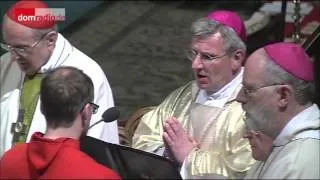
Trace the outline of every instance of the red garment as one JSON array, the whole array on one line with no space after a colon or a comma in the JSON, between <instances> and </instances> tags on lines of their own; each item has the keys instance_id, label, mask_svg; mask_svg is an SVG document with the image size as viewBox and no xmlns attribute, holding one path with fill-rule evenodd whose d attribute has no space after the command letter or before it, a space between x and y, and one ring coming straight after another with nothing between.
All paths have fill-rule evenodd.
<instances>
[{"instance_id":1,"label":"red garment","mask_svg":"<svg viewBox=\"0 0 320 180\"><path fill-rule=\"evenodd\" d=\"M77 179L120 179L119 175L112 170L101 165L96 162L91 158L80 150L79 141L71 138L60 138L53 140L44 138L42 133L38 132L33 134L30 143L17 144L17 145L5 153L0 161L0 179L24 179L28 178L37 179L60 179L58 178L68 179L72 178Z\"/></svg>"}]
</instances>

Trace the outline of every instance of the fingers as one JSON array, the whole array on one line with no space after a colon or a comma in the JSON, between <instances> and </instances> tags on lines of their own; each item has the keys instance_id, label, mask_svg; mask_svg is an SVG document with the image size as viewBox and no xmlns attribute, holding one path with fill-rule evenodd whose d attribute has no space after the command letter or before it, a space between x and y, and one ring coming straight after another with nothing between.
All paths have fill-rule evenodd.
<instances>
[{"instance_id":1,"label":"fingers","mask_svg":"<svg viewBox=\"0 0 320 180\"><path fill-rule=\"evenodd\" d=\"M191 141L194 147L199 147L200 145L200 143L198 141L194 140Z\"/></svg>"},{"instance_id":2,"label":"fingers","mask_svg":"<svg viewBox=\"0 0 320 180\"><path fill-rule=\"evenodd\" d=\"M168 133L168 135L172 137L172 138L176 138L174 137L181 135L179 134L185 130L183 128L179 121L175 118L174 117L170 117L165 123L164 126L164 131Z\"/></svg>"},{"instance_id":3,"label":"fingers","mask_svg":"<svg viewBox=\"0 0 320 180\"><path fill-rule=\"evenodd\" d=\"M175 131L170 124L166 122L164 126L164 133L166 133L166 135L170 137L172 139L176 139L177 136Z\"/></svg>"},{"instance_id":4,"label":"fingers","mask_svg":"<svg viewBox=\"0 0 320 180\"><path fill-rule=\"evenodd\" d=\"M169 136L167 132L165 132L163 133L163 137L164 139L166 144L171 147L171 145L172 147L174 143L171 137Z\"/></svg>"},{"instance_id":5,"label":"fingers","mask_svg":"<svg viewBox=\"0 0 320 180\"><path fill-rule=\"evenodd\" d=\"M195 145L201 144L195 139L194 139L192 135L188 134L188 138L190 142L191 142Z\"/></svg>"},{"instance_id":6,"label":"fingers","mask_svg":"<svg viewBox=\"0 0 320 180\"><path fill-rule=\"evenodd\" d=\"M176 118L172 117L170 118L166 121L166 125L167 123L176 134L179 134L185 131L181 124Z\"/></svg>"},{"instance_id":7,"label":"fingers","mask_svg":"<svg viewBox=\"0 0 320 180\"><path fill-rule=\"evenodd\" d=\"M175 118L173 117L169 117L164 126L164 135L163 133L164 138L167 142L169 145L169 140L172 144L179 140L186 142L187 141L191 142L194 146L198 146L199 144L193 137L189 135L183 127L181 123Z\"/></svg>"}]
</instances>

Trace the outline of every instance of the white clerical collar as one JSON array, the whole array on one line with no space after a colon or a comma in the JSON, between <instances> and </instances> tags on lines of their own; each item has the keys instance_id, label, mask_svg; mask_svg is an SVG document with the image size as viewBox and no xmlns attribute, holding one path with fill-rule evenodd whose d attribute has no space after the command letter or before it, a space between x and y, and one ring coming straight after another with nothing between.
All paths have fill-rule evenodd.
<instances>
[{"instance_id":1,"label":"white clerical collar","mask_svg":"<svg viewBox=\"0 0 320 180\"><path fill-rule=\"evenodd\" d=\"M59 32L58 35L54 50L47 63L41 67L40 71L38 72L43 73L51 69L53 69L55 68L64 62L72 51L73 51L73 47L69 42L68 40L63 37Z\"/></svg>"},{"instance_id":2,"label":"white clerical collar","mask_svg":"<svg viewBox=\"0 0 320 180\"><path fill-rule=\"evenodd\" d=\"M237 88L242 82L243 70L245 69L242 67L240 71L236 77L234 79L224 86L218 91L217 92L210 95L204 90L202 89L199 90L198 96L196 100L196 103L209 106L222 108L227 102L233 94L234 92Z\"/></svg>"},{"instance_id":3,"label":"white clerical collar","mask_svg":"<svg viewBox=\"0 0 320 180\"><path fill-rule=\"evenodd\" d=\"M316 104L313 104L312 106L306 109L299 113L290 120L282 130L275 140L273 144L276 146L279 146L284 145L290 141L294 139L303 138L309 137L312 138L320 139L320 133L319 129L320 125L320 114L319 109ZM314 129L316 130L311 130Z\"/></svg>"}]
</instances>

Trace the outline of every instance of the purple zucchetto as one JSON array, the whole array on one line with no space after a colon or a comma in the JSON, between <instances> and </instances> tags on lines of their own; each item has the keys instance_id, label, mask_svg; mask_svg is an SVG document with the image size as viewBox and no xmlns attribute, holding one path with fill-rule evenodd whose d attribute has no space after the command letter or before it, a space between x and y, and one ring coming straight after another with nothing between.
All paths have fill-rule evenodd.
<instances>
[{"instance_id":1,"label":"purple zucchetto","mask_svg":"<svg viewBox=\"0 0 320 180\"><path fill-rule=\"evenodd\" d=\"M307 81L313 81L314 79L314 66L312 62L309 57L301 46L297 44L293 43L283 42L279 42L281 43L276 43L265 46L264 49L268 55L271 59L273 61L281 67L286 71L292 75L300 79Z\"/></svg>"},{"instance_id":2,"label":"purple zucchetto","mask_svg":"<svg viewBox=\"0 0 320 180\"><path fill-rule=\"evenodd\" d=\"M225 25L233 29L244 42L246 41L246 30L244 22L239 15L235 12L223 10L218 10L220 11L215 11L209 14L208 17L211 20L213 20Z\"/></svg>"}]
</instances>

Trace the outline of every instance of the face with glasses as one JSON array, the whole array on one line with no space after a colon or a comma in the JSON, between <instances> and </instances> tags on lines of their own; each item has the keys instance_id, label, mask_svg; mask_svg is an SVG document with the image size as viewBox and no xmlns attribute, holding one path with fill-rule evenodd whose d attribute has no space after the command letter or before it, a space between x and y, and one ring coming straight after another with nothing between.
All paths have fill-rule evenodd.
<instances>
[{"instance_id":1,"label":"face with glasses","mask_svg":"<svg viewBox=\"0 0 320 180\"><path fill-rule=\"evenodd\" d=\"M240 70L242 61L244 57L236 55L235 56L236 52L228 53L227 52L224 47L224 40L221 34L218 32L204 39L194 38L192 41L191 47L189 51L187 51L187 57L192 63L192 68L194 72L195 78L200 89L204 89L211 92L217 92L221 88L232 80L237 72Z\"/></svg>"},{"instance_id":2,"label":"face with glasses","mask_svg":"<svg viewBox=\"0 0 320 180\"><path fill-rule=\"evenodd\" d=\"M83 123L82 136L85 136L87 133L90 126L90 123L92 115L97 113L99 108L99 105L96 104L92 102L88 102L88 103L84 105L85 106L81 109L81 113L84 113L85 115L81 117L85 117L83 119Z\"/></svg>"},{"instance_id":3,"label":"face with glasses","mask_svg":"<svg viewBox=\"0 0 320 180\"><path fill-rule=\"evenodd\" d=\"M94 103L90 102L87 104L90 104L92 108L92 114L96 114L98 111L99 107L100 106Z\"/></svg>"},{"instance_id":4,"label":"face with glasses","mask_svg":"<svg viewBox=\"0 0 320 180\"><path fill-rule=\"evenodd\" d=\"M250 124L249 129L257 130L271 137L273 136L273 132L276 130L279 125L277 119L277 113L278 109L277 104L280 96L276 89L282 84L277 84L273 83L267 84L264 82L265 76L264 68L266 63L259 51L252 54L247 60L245 67L243 78L243 86L237 97L237 101L241 103L243 108L246 113L246 124Z\"/></svg>"},{"instance_id":5,"label":"face with glasses","mask_svg":"<svg viewBox=\"0 0 320 180\"><path fill-rule=\"evenodd\" d=\"M85 111L87 109L85 108L90 108L91 115L94 114L96 114L98 111L99 107L100 106L92 102L87 102L89 103L85 104L81 110L81 112ZM91 119L91 118L92 117L88 118Z\"/></svg>"},{"instance_id":6,"label":"face with glasses","mask_svg":"<svg viewBox=\"0 0 320 180\"><path fill-rule=\"evenodd\" d=\"M2 32L3 40L1 43L1 48L6 51L10 52L11 60L16 62L21 70L27 74L30 75L37 73L40 69L49 59L51 55L54 48L54 44L50 35L48 34L52 34L52 32L48 32L44 34L40 37L35 37L35 30L32 29L19 24L13 21L8 18L4 18L4 22L2 28Z\"/></svg>"}]
</instances>

